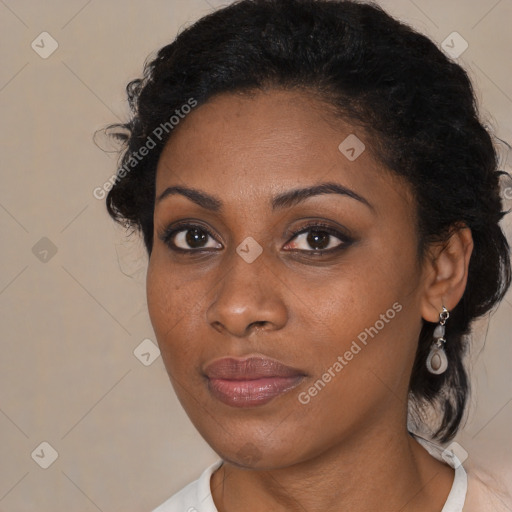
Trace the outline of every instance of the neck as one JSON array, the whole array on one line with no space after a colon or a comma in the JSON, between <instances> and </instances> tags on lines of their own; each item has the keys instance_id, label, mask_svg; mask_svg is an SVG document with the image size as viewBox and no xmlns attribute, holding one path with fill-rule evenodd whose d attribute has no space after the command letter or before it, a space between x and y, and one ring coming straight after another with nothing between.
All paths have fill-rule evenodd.
<instances>
[{"instance_id":1,"label":"neck","mask_svg":"<svg viewBox=\"0 0 512 512\"><path fill-rule=\"evenodd\" d=\"M452 485L454 473L450 467L436 460L403 429L398 435L397 430L379 427L333 447L314 458L283 468L267 470L246 470L225 462L213 476L211 482L212 494L219 512L272 510L278 512L298 511L303 512L337 511L366 512L370 510L384 510L406 512L438 512L443 506Z\"/></svg>"}]
</instances>

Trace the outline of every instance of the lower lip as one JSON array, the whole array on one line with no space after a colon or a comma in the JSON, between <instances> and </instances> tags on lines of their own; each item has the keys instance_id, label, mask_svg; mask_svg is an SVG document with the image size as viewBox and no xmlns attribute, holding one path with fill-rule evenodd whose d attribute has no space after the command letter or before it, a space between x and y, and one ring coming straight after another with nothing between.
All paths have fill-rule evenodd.
<instances>
[{"instance_id":1,"label":"lower lip","mask_svg":"<svg viewBox=\"0 0 512 512\"><path fill-rule=\"evenodd\" d=\"M292 377L267 377L251 380L240 380L208 379L208 386L211 393L220 401L230 406L243 408L244 407L252 407L266 404L273 399L289 391L297 386L303 380L303 376L296 376Z\"/></svg>"}]
</instances>

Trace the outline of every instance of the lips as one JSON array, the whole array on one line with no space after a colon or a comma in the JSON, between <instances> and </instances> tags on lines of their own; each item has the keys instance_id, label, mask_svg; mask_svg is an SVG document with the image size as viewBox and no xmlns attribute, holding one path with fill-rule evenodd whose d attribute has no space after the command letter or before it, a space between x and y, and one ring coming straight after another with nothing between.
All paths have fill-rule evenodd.
<instances>
[{"instance_id":1,"label":"lips","mask_svg":"<svg viewBox=\"0 0 512 512\"><path fill-rule=\"evenodd\" d=\"M298 386L305 376L300 370L285 365L273 359L261 357L235 358L228 357L214 361L206 366L204 372L208 380L208 389L213 396L225 404L235 407L251 407L263 405Z\"/></svg>"}]
</instances>

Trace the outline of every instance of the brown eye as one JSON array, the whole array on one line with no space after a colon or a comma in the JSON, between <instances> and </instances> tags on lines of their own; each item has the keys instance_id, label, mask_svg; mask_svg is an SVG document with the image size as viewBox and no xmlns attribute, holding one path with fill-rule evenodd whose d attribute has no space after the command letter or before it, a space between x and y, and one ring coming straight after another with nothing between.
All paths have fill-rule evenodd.
<instances>
[{"instance_id":1,"label":"brown eye","mask_svg":"<svg viewBox=\"0 0 512 512\"><path fill-rule=\"evenodd\" d=\"M331 236L330 234L324 231L316 230L311 230L308 235L306 239L307 243L314 249L323 250L328 247Z\"/></svg>"},{"instance_id":2,"label":"brown eye","mask_svg":"<svg viewBox=\"0 0 512 512\"><path fill-rule=\"evenodd\" d=\"M288 243L286 247L300 251L309 252L327 252L342 248L349 245L352 241L349 237L328 226L314 225L295 233L293 238Z\"/></svg>"},{"instance_id":3,"label":"brown eye","mask_svg":"<svg viewBox=\"0 0 512 512\"><path fill-rule=\"evenodd\" d=\"M339 243L335 243L335 236L323 230L311 230L311 229L306 232L299 234L295 237L294 236L293 248L304 250L320 251L321 250L329 250L342 244L342 240L338 240Z\"/></svg>"},{"instance_id":4,"label":"brown eye","mask_svg":"<svg viewBox=\"0 0 512 512\"><path fill-rule=\"evenodd\" d=\"M217 249L222 247L206 229L200 226L194 225L181 225L167 230L161 238L172 250L191 251L205 249Z\"/></svg>"},{"instance_id":5,"label":"brown eye","mask_svg":"<svg viewBox=\"0 0 512 512\"><path fill-rule=\"evenodd\" d=\"M204 231L196 228L192 228L194 229L189 229L183 232L185 233L184 240L190 247L195 248L204 246L206 244L209 235Z\"/></svg>"}]
</instances>

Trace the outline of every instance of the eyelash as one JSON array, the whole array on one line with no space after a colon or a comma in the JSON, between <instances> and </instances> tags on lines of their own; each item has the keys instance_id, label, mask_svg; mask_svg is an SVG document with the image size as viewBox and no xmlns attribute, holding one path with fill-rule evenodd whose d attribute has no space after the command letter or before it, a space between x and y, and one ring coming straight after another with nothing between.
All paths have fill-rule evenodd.
<instances>
[{"instance_id":1,"label":"eyelash","mask_svg":"<svg viewBox=\"0 0 512 512\"><path fill-rule=\"evenodd\" d=\"M318 221L313 221L294 231L287 232L287 236L290 237L287 243L291 242L294 238L301 234L316 230L322 233L326 233L339 239L341 243L333 248L321 250L308 250L296 249L292 252L298 252L307 253L314 256L321 256L329 253L333 253L346 248L354 242L352 238L328 225ZM199 224L187 223L181 223L167 228L159 237L171 250L181 253L192 253L207 252L212 249L183 249L176 246L172 239L176 234L180 232L198 228L214 240L217 241L214 235L206 227Z\"/></svg>"}]
</instances>

